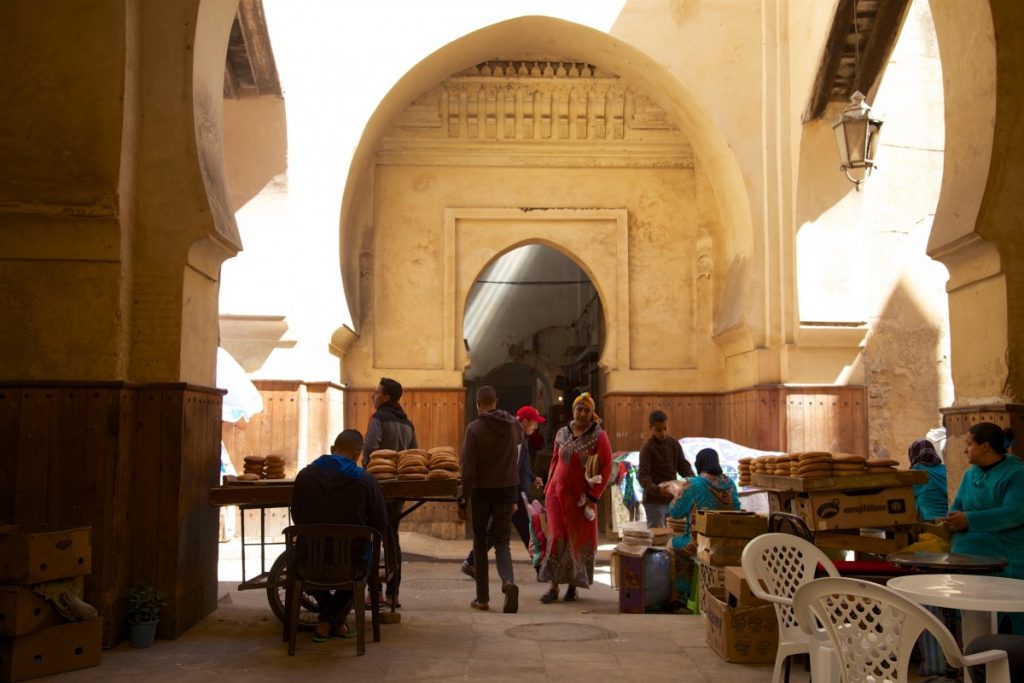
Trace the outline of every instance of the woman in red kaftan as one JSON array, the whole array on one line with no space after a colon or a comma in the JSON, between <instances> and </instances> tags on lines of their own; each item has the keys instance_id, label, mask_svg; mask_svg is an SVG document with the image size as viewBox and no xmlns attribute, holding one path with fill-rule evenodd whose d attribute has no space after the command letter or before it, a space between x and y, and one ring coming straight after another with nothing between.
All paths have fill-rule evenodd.
<instances>
[{"instance_id":1,"label":"woman in red kaftan","mask_svg":"<svg viewBox=\"0 0 1024 683\"><path fill-rule=\"evenodd\" d=\"M597 503L610 481L612 465L612 453L610 443L594 410L594 400L585 392L574 401L572 422L557 432L545 494L548 528L548 547L539 575L540 581L551 581L551 588L540 599L547 604L558 599L560 583L568 585L564 600L576 600L576 587L587 588L593 582L594 564L598 538Z\"/></svg>"}]
</instances>

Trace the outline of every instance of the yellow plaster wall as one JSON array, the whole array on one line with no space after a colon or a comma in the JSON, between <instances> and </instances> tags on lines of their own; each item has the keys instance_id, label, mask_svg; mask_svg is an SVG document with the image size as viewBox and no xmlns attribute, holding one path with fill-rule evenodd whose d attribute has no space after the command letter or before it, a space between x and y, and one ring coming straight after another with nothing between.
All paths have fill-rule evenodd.
<instances>
[{"instance_id":1,"label":"yellow plaster wall","mask_svg":"<svg viewBox=\"0 0 1024 683\"><path fill-rule=\"evenodd\" d=\"M608 335L601 363L608 371L608 390L709 390L720 383L720 354L710 338L710 291L698 300L698 256L696 248L701 212L693 169L601 169L381 166L375 180L375 214L373 234L373 325L363 325L361 336L345 356L344 380L356 386L370 386L380 375L392 372L412 386L461 386L465 359L461 341L462 313L469 286L489 262L503 252L527 242L544 242L575 259L594 281L602 298ZM553 220L543 209L623 209L629 218L622 245L613 225L588 222L586 215ZM446 235L445 210L510 209L521 216L470 217ZM715 275L712 258L700 265L705 279ZM699 310L707 317L696 320Z\"/></svg>"}]
</instances>

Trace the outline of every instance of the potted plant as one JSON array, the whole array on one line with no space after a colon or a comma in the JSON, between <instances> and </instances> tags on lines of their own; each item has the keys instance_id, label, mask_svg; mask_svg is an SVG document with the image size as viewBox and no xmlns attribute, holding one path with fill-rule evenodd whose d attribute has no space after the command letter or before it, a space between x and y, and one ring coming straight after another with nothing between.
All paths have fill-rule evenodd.
<instances>
[{"instance_id":1,"label":"potted plant","mask_svg":"<svg viewBox=\"0 0 1024 683\"><path fill-rule=\"evenodd\" d=\"M154 587L144 584L138 584L127 591L125 595L128 608L127 616L129 625L129 638L131 646L137 648L145 648L151 646L155 637L160 611L165 605L165 595Z\"/></svg>"}]
</instances>

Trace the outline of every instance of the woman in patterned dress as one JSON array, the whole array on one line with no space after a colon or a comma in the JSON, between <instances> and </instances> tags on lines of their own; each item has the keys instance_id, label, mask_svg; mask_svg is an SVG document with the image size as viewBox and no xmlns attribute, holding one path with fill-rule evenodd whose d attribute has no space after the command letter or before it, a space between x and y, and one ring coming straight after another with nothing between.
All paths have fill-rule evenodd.
<instances>
[{"instance_id":1,"label":"woman in patterned dress","mask_svg":"<svg viewBox=\"0 0 1024 683\"><path fill-rule=\"evenodd\" d=\"M540 572L540 580L551 582L551 588L540 598L545 604L558 600L560 584L567 584L564 601L577 600L577 587L588 588L593 581L594 565L598 536L596 505L611 479L612 453L608 436L600 426L600 420L594 411L595 405L589 394L583 393L573 402L573 420L557 432L545 493L548 527L548 547Z\"/></svg>"}]
</instances>

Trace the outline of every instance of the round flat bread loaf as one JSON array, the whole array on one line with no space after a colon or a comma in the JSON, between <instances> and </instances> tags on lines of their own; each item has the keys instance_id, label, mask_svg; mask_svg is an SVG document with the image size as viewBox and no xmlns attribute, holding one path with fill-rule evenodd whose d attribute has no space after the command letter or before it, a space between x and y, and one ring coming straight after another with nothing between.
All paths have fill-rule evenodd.
<instances>
[{"instance_id":1,"label":"round flat bread loaf","mask_svg":"<svg viewBox=\"0 0 1024 683\"><path fill-rule=\"evenodd\" d=\"M454 454L456 451L454 447L450 446L440 446L428 449L427 452L430 455L445 453L449 453Z\"/></svg>"},{"instance_id":2,"label":"round flat bread loaf","mask_svg":"<svg viewBox=\"0 0 1024 683\"><path fill-rule=\"evenodd\" d=\"M251 481L258 480L261 478L259 475L250 473L243 473L245 474L238 475L237 479L244 481Z\"/></svg>"},{"instance_id":3,"label":"round flat bread loaf","mask_svg":"<svg viewBox=\"0 0 1024 683\"><path fill-rule=\"evenodd\" d=\"M415 465L411 465L409 466L399 466L397 469L398 474L426 474L429 472L429 468L425 466Z\"/></svg>"},{"instance_id":4,"label":"round flat bread loaf","mask_svg":"<svg viewBox=\"0 0 1024 683\"><path fill-rule=\"evenodd\" d=\"M398 455L398 452L393 450L387 449L380 449L372 452L370 455L370 459L397 459Z\"/></svg>"},{"instance_id":5,"label":"round flat bread loaf","mask_svg":"<svg viewBox=\"0 0 1024 683\"><path fill-rule=\"evenodd\" d=\"M880 466L890 466L894 467L900 465L900 461L893 459L870 459L866 461L867 466L871 467Z\"/></svg>"},{"instance_id":6,"label":"round flat bread loaf","mask_svg":"<svg viewBox=\"0 0 1024 683\"><path fill-rule=\"evenodd\" d=\"M418 467L429 468L429 461L425 459L413 458L407 458L405 459L398 459L397 465L400 470L405 468L414 467Z\"/></svg>"},{"instance_id":7,"label":"round flat bread loaf","mask_svg":"<svg viewBox=\"0 0 1024 683\"><path fill-rule=\"evenodd\" d=\"M397 475L392 473L384 472L375 472L371 475L379 481L383 481L396 479Z\"/></svg>"},{"instance_id":8,"label":"round flat bread loaf","mask_svg":"<svg viewBox=\"0 0 1024 683\"><path fill-rule=\"evenodd\" d=\"M436 463L432 462L430 466L430 470L440 470L457 472L461 469L459 464L455 462L442 461Z\"/></svg>"},{"instance_id":9,"label":"round flat bread loaf","mask_svg":"<svg viewBox=\"0 0 1024 683\"><path fill-rule=\"evenodd\" d=\"M415 448L410 448L398 452L399 457L406 455L417 455L425 457L429 454L425 449Z\"/></svg>"},{"instance_id":10,"label":"round flat bread loaf","mask_svg":"<svg viewBox=\"0 0 1024 683\"><path fill-rule=\"evenodd\" d=\"M402 480L410 481L415 480L425 480L429 474L423 473L416 473L404 474L398 474L397 479L401 481Z\"/></svg>"},{"instance_id":11,"label":"round flat bread loaf","mask_svg":"<svg viewBox=\"0 0 1024 683\"><path fill-rule=\"evenodd\" d=\"M824 457L832 458L832 454L828 452L812 451L804 452L799 454L798 459L801 461Z\"/></svg>"},{"instance_id":12,"label":"round flat bread loaf","mask_svg":"<svg viewBox=\"0 0 1024 683\"><path fill-rule=\"evenodd\" d=\"M448 479L453 479L458 477L457 473L444 470L432 470L427 476L427 480Z\"/></svg>"},{"instance_id":13,"label":"round flat bread loaf","mask_svg":"<svg viewBox=\"0 0 1024 683\"><path fill-rule=\"evenodd\" d=\"M852 454L833 454L833 461L839 463L865 463L867 459L865 456Z\"/></svg>"},{"instance_id":14,"label":"round flat bread loaf","mask_svg":"<svg viewBox=\"0 0 1024 683\"><path fill-rule=\"evenodd\" d=\"M377 461L372 461L365 469L369 472L396 472L397 468L393 463L386 461L381 460Z\"/></svg>"},{"instance_id":15,"label":"round flat bread loaf","mask_svg":"<svg viewBox=\"0 0 1024 683\"><path fill-rule=\"evenodd\" d=\"M266 458L265 456L253 455L248 455L243 458L243 462L248 463L252 462L253 463L259 463L261 464L265 462Z\"/></svg>"},{"instance_id":16,"label":"round flat bread loaf","mask_svg":"<svg viewBox=\"0 0 1024 683\"><path fill-rule=\"evenodd\" d=\"M796 473L798 476L809 473L829 473L833 471L831 467L827 466L820 467L799 469Z\"/></svg>"}]
</instances>

